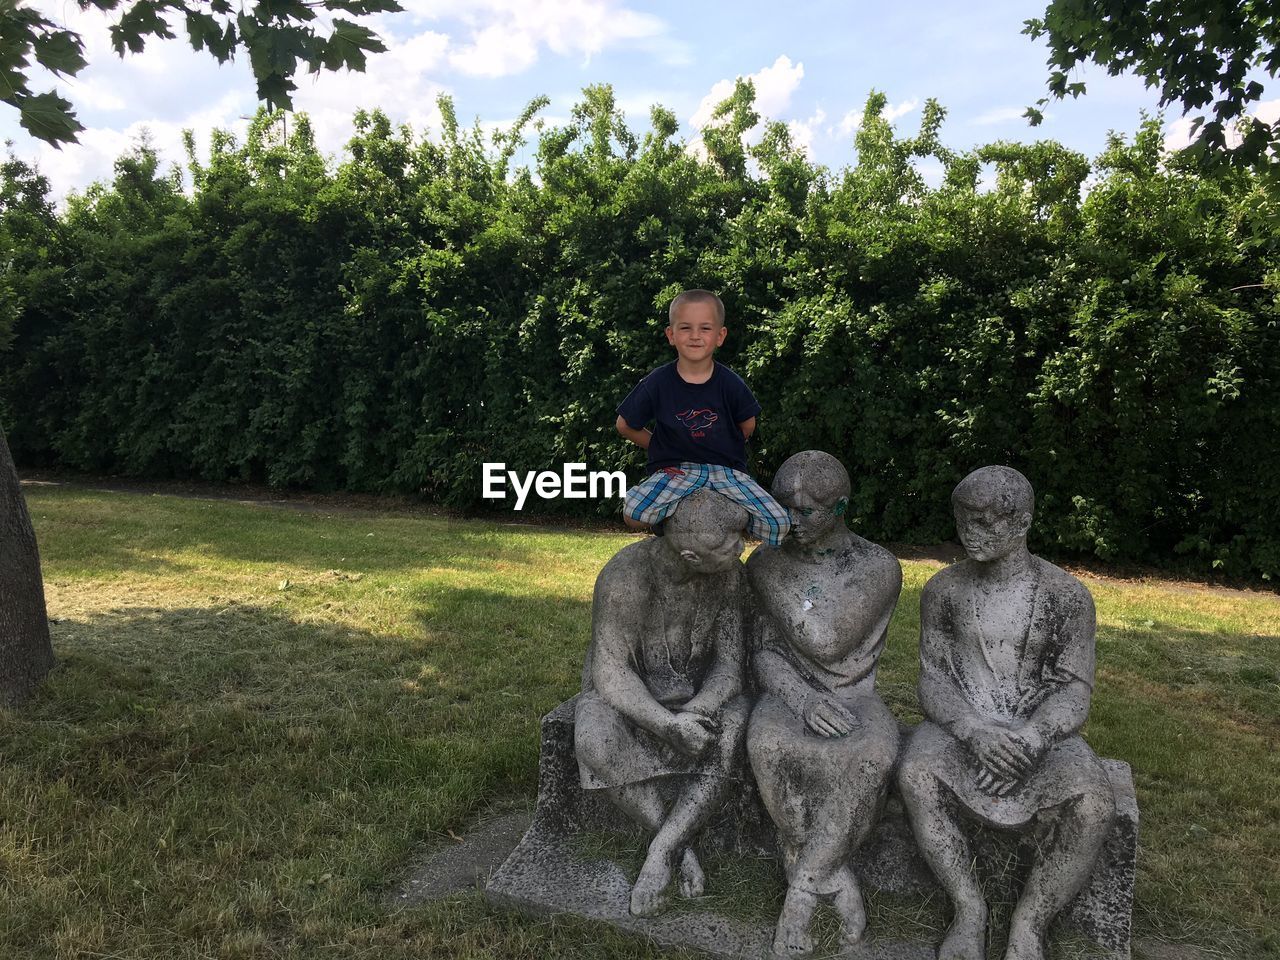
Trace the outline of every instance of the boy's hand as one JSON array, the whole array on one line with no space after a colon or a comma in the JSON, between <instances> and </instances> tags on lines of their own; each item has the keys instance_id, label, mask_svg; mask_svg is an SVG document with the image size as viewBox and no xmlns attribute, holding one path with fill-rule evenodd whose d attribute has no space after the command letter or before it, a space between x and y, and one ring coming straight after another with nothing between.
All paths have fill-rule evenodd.
<instances>
[{"instance_id":1,"label":"boy's hand","mask_svg":"<svg viewBox=\"0 0 1280 960\"><path fill-rule=\"evenodd\" d=\"M644 449L648 449L651 437L651 433L646 429L637 430L631 427L623 417L619 415L615 423L616 429L622 436L635 443Z\"/></svg>"}]
</instances>

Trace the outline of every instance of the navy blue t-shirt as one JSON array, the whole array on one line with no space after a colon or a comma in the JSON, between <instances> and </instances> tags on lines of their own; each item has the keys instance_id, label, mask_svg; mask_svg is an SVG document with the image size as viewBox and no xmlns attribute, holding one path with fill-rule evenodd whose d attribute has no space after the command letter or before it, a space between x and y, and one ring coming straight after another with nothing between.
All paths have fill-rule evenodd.
<instances>
[{"instance_id":1,"label":"navy blue t-shirt","mask_svg":"<svg viewBox=\"0 0 1280 960\"><path fill-rule=\"evenodd\" d=\"M759 414L762 408L743 380L730 369L716 361L711 377L702 384L687 383L679 374L674 361L651 372L631 392L616 410L633 429L643 429L652 421L654 425L648 451L648 472L686 462L716 464L747 472L745 441L738 424Z\"/></svg>"}]
</instances>

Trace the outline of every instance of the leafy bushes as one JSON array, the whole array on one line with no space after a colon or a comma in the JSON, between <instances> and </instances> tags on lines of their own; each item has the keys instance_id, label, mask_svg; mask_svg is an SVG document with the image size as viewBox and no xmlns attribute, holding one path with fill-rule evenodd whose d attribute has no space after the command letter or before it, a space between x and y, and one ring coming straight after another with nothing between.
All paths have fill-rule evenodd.
<instances>
[{"instance_id":1,"label":"leafy bushes","mask_svg":"<svg viewBox=\"0 0 1280 960\"><path fill-rule=\"evenodd\" d=\"M1266 578L1280 571L1280 263L1250 175L1230 171L1213 180L1163 164L1159 122L1146 120L1131 143L1116 136L1095 163L1054 143L990 145L959 154L941 144L942 109L930 103L915 137L896 137L873 93L857 138L857 163L837 173L811 164L776 123L750 148L740 135L758 122L745 83L725 102L698 155L674 139L677 122L660 107L642 139L627 129L607 87L589 87L567 126L525 137L540 100L491 145L457 124L448 101L440 140L416 138L378 113L356 115L354 137L336 167L316 152L305 117L296 117L286 144L270 116L260 115L243 145L219 133L206 160L191 159L191 193L143 147L118 161L115 179L53 211L42 178L12 159L0 176L0 412L19 463L146 476L417 493L452 506L478 506L482 461L530 471L573 460L639 475L644 458L613 432L613 408L644 372L670 357L661 330L669 297L686 285L721 290L731 321L721 359L742 372L764 405L755 466L766 479L789 453L816 446L841 456L854 478L853 518L860 531L878 539L928 541L950 536L949 489L974 466L997 461L1020 467L1038 488L1038 546L1051 552L1198 565ZM543 509L609 512L617 505L558 500ZM944 169L942 185L930 188L915 168L919 161ZM532 170L512 165L532 149Z\"/></svg>"}]
</instances>

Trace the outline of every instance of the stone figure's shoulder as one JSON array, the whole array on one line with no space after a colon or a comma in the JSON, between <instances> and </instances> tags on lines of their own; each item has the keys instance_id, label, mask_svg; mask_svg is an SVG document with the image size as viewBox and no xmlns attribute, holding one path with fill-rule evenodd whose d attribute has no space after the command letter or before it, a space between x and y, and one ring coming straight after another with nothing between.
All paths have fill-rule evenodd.
<instances>
[{"instance_id":1,"label":"stone figure's shoulder","mask_svg":"<svg viewBox=\"0 0 1280 960\"><path fill-rule=\"evenodd\" d=\"M646 589L653 560L655 542L653 538L646 538L625 546L606 562L596 579L593 603L616 603L639 597Z\"/></svg>"},{"instance_id":2,"label":"stone figure's shoulder","mask_svg":"<svg viewBox=\"0 0 1280 960\"><path fill-rule=\"evenodd\" d=\"M1093 598L1086 586L1075 576L1052 563L1039 557L1034 557L1042 590L1046 590L1060 602L1076 607L1093 608Z\"/></svg>"},{"instance_id":3,"label":"stone figure's shoulder","mask_svg":"<svg viewBox=\"0 0 1280 960\"><path fill-rule=\"evenodd\" d=\"M748 585L748 575L745 564L736 563L727 570L719 575L719 583L726 594L736 598L741 591Z\"/></svg>"},{"instance_id":4,"label":"stone figure's shoulder","mask_svg":"<svg viewBox=\"0 0 1280 960\"><path fill-rule=\"evenodd\" d=\"M762 577L767 577L777 568L781 559L781 548L761 545L752 552L743 566L748 581L752 583L758 583Z\"/></svg>"},{"instance_id":5,"label":"stone figure's shoulder","mask_svg":"<svg viewBox=\"0 0 1280 960\"><path fill-rule=\"evenodd\" d=\"M927 599L938 601L949 598L973 577L973 561L966 558L943 568L937 572L926 582L922 591L922 602Z\"/></svg>"},{"instance_id":6,"label":"stone figure's shoulder","mask_svg":"<svg viewBox=\"0 0 1280 960\"><path fill-rule=\"evenodd\" d=\"M869 574L881 578L888 584L901 586L902 578L902 567L896 556L887 548L854 534L852 555L858 567L857 574L860 580Z\"/></svg>"}]
</instances>

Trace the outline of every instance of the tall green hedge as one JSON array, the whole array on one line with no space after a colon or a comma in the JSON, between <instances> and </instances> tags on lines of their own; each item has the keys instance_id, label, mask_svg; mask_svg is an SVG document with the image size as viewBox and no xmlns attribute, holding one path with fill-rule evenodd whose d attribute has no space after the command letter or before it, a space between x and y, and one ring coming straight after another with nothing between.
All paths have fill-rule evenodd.
<instances>
[{"instance_id":1,"label":"tall green hedge","mask_svg":"<svg viewBox=\"0 0 1280 960\"><path fill-rule=\"evenodd\" d=\"M1211 179L1164 163L1159 122L1147 119L1132 140L1116 136L1094 162L1055 143L997 143L959 154L941 144L942 109L930 102L915 137L896 136L873 93L856 139L856 164L836 172L812 164L776 123L750 148L741 136L758 122L745 83L726 101L699 154L677 139L675 117L658 107L642 140L627 128L608 87L589 87L567 126L529 129L541 101L493 143L459 125L447 100L443 136L421 139L375 112L358 114L349 148L336 164L317 153L305 116L292 117L287 144L273 118L260 114L243 144L220 132L205 159L190 151L189 189L144 146L117 161L115 179L53 210L43 178L11 158L0 177L0 415L19 463L143 477L186 477L329 489L414 492L457 507L480 504L480 463L503 460L514 470L548 469L568 460L639 476L644 458L613 432L614 407L642 374L671 356L661 333L668 299L684 286L722 291L731 331L720 358L743 374L765 407L753 457L765 479L789 453L812 447L838 454L854 476L853 521L869 537L925 542L950 536L949 490L970 468L996 461L1023 469L1039 491L1039 548L1125 560L1191 563L1257 577L1280 573L1280 276L1276 241L1254 182L1238 172ZM607 512L618 505L559 499L540 509ZM945 169L943 185L930 188L915 169L921 162Z\"/></svg>"}]
</instances>

